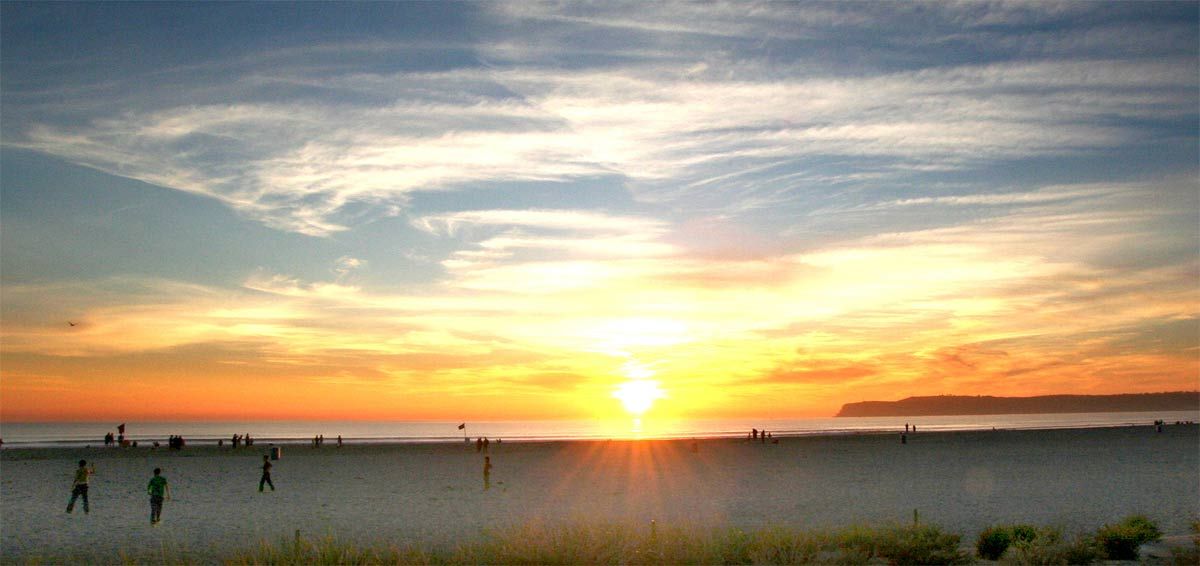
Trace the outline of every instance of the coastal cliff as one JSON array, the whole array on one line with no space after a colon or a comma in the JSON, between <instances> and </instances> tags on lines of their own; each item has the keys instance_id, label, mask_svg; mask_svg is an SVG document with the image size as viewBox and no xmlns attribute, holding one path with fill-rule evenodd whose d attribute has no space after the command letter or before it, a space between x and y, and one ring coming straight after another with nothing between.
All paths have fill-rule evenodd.
<instances>
[{"instance_id":1,"label":"coastal cliff","mask_svg":"<svg viewBox=\"0 0 1200 566\"><path fill-rule=\"evenodd\" d=\"M939 396L911 397L897 401L868 401L844 404L836 417L920 416L951 415L1063 413L1102 412L1175 411L1200 409L1200 391L1139 394L1095 395L1057 395L1025 397L964 396Z\"/></svg>"}]
</instances>

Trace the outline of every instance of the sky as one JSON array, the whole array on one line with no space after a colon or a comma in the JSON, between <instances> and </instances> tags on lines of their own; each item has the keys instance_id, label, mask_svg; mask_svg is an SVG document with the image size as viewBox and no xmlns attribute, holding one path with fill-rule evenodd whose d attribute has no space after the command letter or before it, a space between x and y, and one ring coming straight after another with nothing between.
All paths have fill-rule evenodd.
<instances>
[{"instance_id":1,"label":"sky","mask_svg":"<svg viewBox=\"0 0 1200 566\"><path fill-rule=\"evenodd\" d=\"M843 403L941 394L1014 396L1172 391L1200 389L1200 3L815 2L529 2L433 3L0 3L0 420L337 419L457 420L649 418L830 417Z\"/></svg>"}]
</instances>

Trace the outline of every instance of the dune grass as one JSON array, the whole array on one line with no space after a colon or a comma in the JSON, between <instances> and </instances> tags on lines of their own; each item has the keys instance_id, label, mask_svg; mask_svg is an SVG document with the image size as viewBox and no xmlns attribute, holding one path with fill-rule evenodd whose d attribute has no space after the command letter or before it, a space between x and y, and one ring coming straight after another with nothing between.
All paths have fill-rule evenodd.
<instances>
[{"instance_id":1,"label":"dune grass","mask_svg":"<svg viewBox=\"0 0 1200 566\"><path fill-rule=\"evenodd\" d=\"M1117 531L1122 539L1150 540L1157 535L1157 527L1145 517L1134 516L1114 525L1105 525L1093 533L1079 533L1067 539L1058 528L1026 525L997 525L982 532L974 549L963 546L960 536L934 525L919 523L851 526L839 529L813 530L779 527L748 530L729 528L588 522L547 525L535 523L493 530L477 539L443 547L415 545L360 544L330 536L315 538L297 536L263 543L219 558L231 565L335 565L416 564L445 565L485 564L540 565L613 564L644 565L689 564L823 564L854 565L877 564L908 565L969 564L984 560L1017 565L1060 564L1089 564L1105 559L1121 559L1106 551L1103 534ZM71 557L71 563L178 564L210 563L213 558L199 559L184 549L161 548L139 554L122 553L116 560L81 556ZM1174 564L1195 564L1200 551L1200 523L1195 523L1196 541L1195 549L1172 549ZM31 560L26 563L60 564L60 559Z\"/></svg>"},{"instance_id":2,"label":"dune grass","mask_svg":"<svg viewBox=\"0 0 1200 566\"><path fill-rule=\"evenodd\" d=\"M552 527L534 524L494 531L480 540L441 550L391 546L362 547L334 539L279 541L233 557L226 563L239 565L260 564L476 564L547 565L604 564L654 565L675 564L866 564L870 563L909 564L966 564L973 559L959 547L960 538L932 525L859 526L835 531L809 531L781 528L770 528L748 531L726 528L661 527L657 525L590 524L578 523Z\"/></svg>"}]
</instances>

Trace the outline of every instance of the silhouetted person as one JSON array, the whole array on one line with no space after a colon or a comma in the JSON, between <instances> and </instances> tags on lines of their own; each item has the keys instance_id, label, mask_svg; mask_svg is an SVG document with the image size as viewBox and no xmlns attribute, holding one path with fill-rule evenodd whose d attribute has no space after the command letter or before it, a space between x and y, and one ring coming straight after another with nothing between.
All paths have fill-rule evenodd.
<instances>
[{"instance_id":1,"label":"silhouetted person","mask_svg":"<svg viewBox=\"0 0 1200 566\"><path fill-rule=\"evenodd\" d=\"M483 441L481 437L478 437L476 441L476 449L477 453L482 452L483 445Z\"/></svg>"},{"instance_id":2,"label":"silhouetted person","mask_svg":"<svg viewBox=\"0 0 1200 566\"><path fill-rule=\"evenodd\" d=\"M267 455L263 455L262 474L259 485L259 491L264 492L264 484L269 485L274 492L275 488L271 480L270 471L272 466Z\"/></svg>"},{"instance_id":3,"label":"silhouetted person","mask_svg":"<svg viewBox=\"0 0 1200 566\"><path fill-rule=\"evenodd\" d=\"M339 434L337 438L337 445L340 449L343 445L343 439L341 435Z\"/></svg>"},{"instance_id":4,"label":"silhouetted person","mask_svg":"<svg viewBox=\"0 0 1200 566\"><path fill-rule=\"evenodd\" d=\"M485 456L483 471L484 483L484 489L486 490L490 489L490 476L492 465L490 462L490 456Z\"/></svg>"},{"instance_id":5,"label":"silhouetted person","mask_svg":"<svg viewBox=\"0 0 1200 566\"><path fill-rule=\"evenodd\" d=\"M907 442L907 432L901 434L901 442L902 444L906 444Z\"/></svg>"},{"instance_id":6,"label":"silhouetted person","mask_svg":"<svg viewBox=\"0 0 1200 566\"><path fill-rule=\"evenodd\" d=\"M752 438L753 440L757 440L759 434L757 429L756 428L752 428Z\"/></svg>"},{"instance_id":7,"label":"silhouetted person","mask_svg":"<svg viewBox=\"0 0 1200 566\"><path fill-rule=\"evenodd\" d=\"M165 477L161 476L161 469L156 467L153 471L153 476L150 480L147 487L147 491L150 496L151 514L150 518L151 524L157 524L161 519L162 506L165 498L169 499L169 488L168 483Z\"/></svg>"},{"instance_id":8,"label":"silhouetted person","mask_svg":"<svg viewBox=\"0 0 1200 566\"><path fill-rule=\"evenodd\" d=\"M488 438L484 436L483 443L483 451L485 454L488 453L488 450L490 442Z\"/></svg>"},{"instance_id":9,"label":"silhouetted person","mask_svg":"<svg viewBox=\"0 0 1200 566\"><path fill-rule=\"evenodd\" d=\"M84 513L88 514L90 510L89 506L88 491L90 476L95 473L94 463L90 469L86 467L87 461L81 459L78 463L78 467L75 473L72 485L72 494L65 512L72 513L76 499L82 495Z\"/></svg>"}]
</instances>

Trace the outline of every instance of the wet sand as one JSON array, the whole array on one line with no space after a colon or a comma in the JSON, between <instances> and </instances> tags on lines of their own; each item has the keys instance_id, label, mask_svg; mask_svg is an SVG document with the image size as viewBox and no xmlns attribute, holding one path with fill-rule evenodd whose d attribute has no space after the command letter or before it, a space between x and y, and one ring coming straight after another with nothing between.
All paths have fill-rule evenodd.
<instances>
[{"instance_id":1,"label":"wet sand","mask_svg":"<svg viewBox=\"0 0 1200 566\"><path fill-rule=\"evenodd\" d=\"M190 446L185 449L5 449L0 452L0 557L6 562L59 558L117 558L121 552L143 554L165 547L200 560L214 560L268 540L331 535L361 543L445 545L482 536L488 529L532 522L554 524L581 521L741 527L784 526L811 529L869 522L909 521L917 508L923 521L939 524L969 540L990 523L1018 521L1060 525L1069 532L1091 530L1135 512L1157 520L1166 534L1183 534L1200 512L1200 426L1172 425L1157 434L1151 426L1075 430L918 433L902 445L898 434L783 438L778 445L726 439L692 441L618 441L491 444L489 452L493 465L491 490L483 491L483 455L467 444L408 445L286 446L272 471L277 492L257 492L264 445L238 449ZM64 513L76 460L95 461L97 472L91 483L91 513ZM146 484L154 467L161 467L174 496L164 507L162 524L151 528Z\"/></svg>"}]
</instances>

